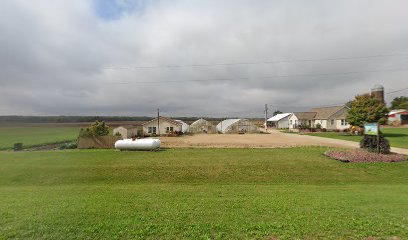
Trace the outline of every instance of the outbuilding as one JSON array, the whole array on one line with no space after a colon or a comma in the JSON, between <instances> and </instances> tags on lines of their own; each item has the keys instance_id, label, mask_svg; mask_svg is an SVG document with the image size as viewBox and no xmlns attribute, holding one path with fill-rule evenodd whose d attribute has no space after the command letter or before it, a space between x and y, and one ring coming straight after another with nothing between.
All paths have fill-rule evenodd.
<instances>
[{"instance_id":1,"label":"outbuilding","mask_svg":"<svg viewBox=\"0 0 408 240\"><path fill-rule=\"evenodd\" d=\"M127 139L139 136L141 136L143 132L140 126L124 125L126 126L120 126L113 129L113 135L121 134L119 135L121 135L123 139Z\"/></svg>"},{"instance_id":2,"label":"outbuilding","mask_svg":"<svg viewBox=\"0 0 408 240\"><path fill-rule=\"evenodd\" d=\"M216 129L216 127L210 122L202 118L201 118L192 123L189 128L189 132L192 133L196 134L198 133L213 134L217 132Z\"/></svg>"},{"instance_id":3,"label":"outbuilding","mask_svg":"<svg viewBox=\"0 0 408 240\"><path fill-rule=\"evenodd\" d=\"M281 129L285 129L289 128L289 119L292 114L293 113L281 113L283 114L278 114L268 119L267 122L269 122L273 124L276 128Z\"/></svg>"},{"instance_id":4,"label":"outbuilding","mask_svg":"<svg viewBox=\"0 0 408 240\"><path fill-rule=\"evenodd\" d=\"M258 133L260 132L259 128L250 121L251 120L245 119L227 119L225 120L220 122L216 127L217 131L220 133L232 134L236 134L241 133L239 134L246 133Z\"/></svg>"},{"instance_id":5,"label":"outbuilding","mask_svg":"<svg viewBox=\"0 0 408 240\"><path fill-rule=\"evenodd\" d=\"M390 124L401 125L408 124L408 111L404 109L400 109L398 110L392 110L388 115L388 123Z\"/></svg>"}]
</instances>

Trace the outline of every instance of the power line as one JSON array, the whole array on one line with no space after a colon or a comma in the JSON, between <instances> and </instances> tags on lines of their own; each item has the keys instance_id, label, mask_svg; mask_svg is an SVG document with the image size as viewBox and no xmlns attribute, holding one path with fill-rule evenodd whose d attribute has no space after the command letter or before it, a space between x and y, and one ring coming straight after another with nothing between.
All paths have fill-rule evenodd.
<instances>
[{"instance_id":1,"label":"power line","mask_svg":"<svg viewBox=\"0 0 408 240\"><path fill-rule=\"evenodd\" d=\"M297 59L275 60L258 61L252 62L234 62L226 63L192 64L187 64L167 65L145 66L130 66L108 67L104 67L104 69L120 70L139 69L147 69L170 68L175 68L196 67L200 67L223 66L246 65L269 64L287 63L304 62L309 62L330 61L349 60L368 59L388 57L408 56L408 54L384 54L382 55L370 55L366 56L344 57L327 58L305 59Z\"/></svg>"},{"instance_id":2,"label":"power line","mask_svg":"<svg viewBox=\"0 0 408 240\"><path fill-rule=\"evenodd\" d=\"M400 92L406 90L408 90L408 86L407 88L403 88L403 89L396 90L389 92L385 93L387 94L390 94Z\"/></svg>"},{"instance_id":3,"label":"power line","mask_svg":"<svg viewBox=\"0 0 408 240\"><path fill-rule=\"evenodd\" d=\"M301 77L310 77L325 76L348 75L364 73L388 72L393 72L408 71L408 69L397 68L397 69L370 70L360 71L341 72L335 73L330 73L308 74L299 74L285 75L281 75L265 76L257 77L255 78L261 79L278 78ZM164 83L187 82L200 82L217 81L221 81L244 80L248 80L255 77L234 77L230 78L224 78L202 79L179 80L157 81L150 81L128 82L108 82L105 84L159 84Z\"/></svg>"}]
</instances>

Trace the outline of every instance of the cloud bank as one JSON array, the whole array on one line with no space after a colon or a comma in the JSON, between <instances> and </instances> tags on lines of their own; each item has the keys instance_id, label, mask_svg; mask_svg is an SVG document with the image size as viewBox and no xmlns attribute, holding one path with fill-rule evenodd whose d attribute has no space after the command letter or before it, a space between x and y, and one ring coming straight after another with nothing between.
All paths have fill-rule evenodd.
<instances>
[{"instance_id":1,"label":"cloud bank","mask_svg":"<svg viewBox=\"0 0 408 240\"><path fill-rule=\"evenodd\" d=\"M292 111L305 110L314 106L331 105L348 101L356 94L366 92L375 84L381 84L389 91L407 87L408 64L408 3L404 1L245 1L241 0L209 1L180 0L170 1L86 1L82 0L64 1L39 0L35 1L14 0L0 2L0 115L153 115L159 106L165 116L262 116L264 103L269 104L271 110ZM406 95L407 91L387 96L387 102L399 95ZM297 61L310 59L323 59L318 61Z\"/></svg>"}]
</instances>

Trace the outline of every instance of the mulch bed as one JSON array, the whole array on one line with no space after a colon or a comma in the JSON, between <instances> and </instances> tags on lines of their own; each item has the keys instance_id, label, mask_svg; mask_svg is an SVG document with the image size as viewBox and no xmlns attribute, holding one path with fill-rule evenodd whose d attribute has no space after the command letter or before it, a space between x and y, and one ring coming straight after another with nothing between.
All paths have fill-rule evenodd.
<instances>
[{"instance_id":1,"label":"mulch bed","mask_svg":"<svg viewBox=\"0 0 408 240\"><path fill-rule=\"evenodd\" d=\"M360 149L348 149L346 150L330 150L325 152L324 155L330 158L338 160L344 162L354 162L358 163L369 162L398 162L405 161L407 160L407 156L400 154L379 154Z\"/></svg>"}]
</instances>

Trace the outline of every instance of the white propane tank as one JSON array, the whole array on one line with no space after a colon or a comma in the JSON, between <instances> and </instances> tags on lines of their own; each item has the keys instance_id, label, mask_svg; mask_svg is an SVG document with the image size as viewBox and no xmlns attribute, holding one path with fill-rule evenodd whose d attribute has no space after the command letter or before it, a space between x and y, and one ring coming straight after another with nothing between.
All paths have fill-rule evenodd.
<instances>
[{"instance_id":1,"label":"white propane tank","mask_svg":"<svg viewBox=\"0 0 408 240\"><path fill-rule=\"evenodd\" d=\"M160 143L161 143L159 139L134 139L136 140L129 139L125 139L123 140L119 140L115 142L115 148L121 150L154 150L160 148Z\"/></svg>"}]
</instances>

